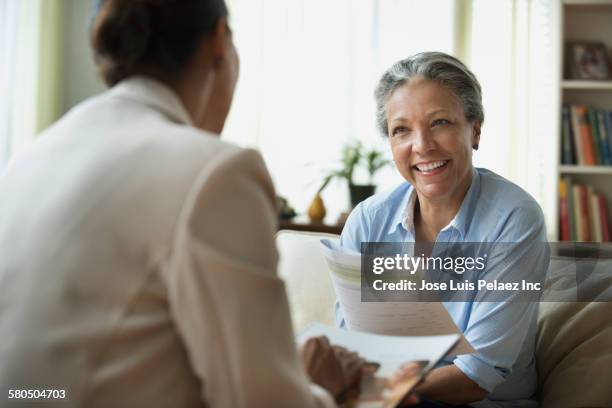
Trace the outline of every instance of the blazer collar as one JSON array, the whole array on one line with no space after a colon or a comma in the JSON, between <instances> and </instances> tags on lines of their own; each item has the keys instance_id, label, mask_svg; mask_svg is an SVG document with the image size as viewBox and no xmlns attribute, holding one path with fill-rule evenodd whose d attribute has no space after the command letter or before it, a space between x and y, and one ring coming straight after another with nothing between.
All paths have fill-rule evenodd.
<instances>
[{"instance_id":1,"label":"blazer collar","mask_svg":"<svg viewBox=\"0 0 612 408\"><path fill-rule=\"evenodd\" d=\"M191 119L186 109L181 101L174 91L166 85L159 81L151 77L143 76L132 76L122 81L113 87L110 92L112 96L128 99L144 104L164 114L171 120L177 123L193 126Z\"/></svg>"}]
</instances>

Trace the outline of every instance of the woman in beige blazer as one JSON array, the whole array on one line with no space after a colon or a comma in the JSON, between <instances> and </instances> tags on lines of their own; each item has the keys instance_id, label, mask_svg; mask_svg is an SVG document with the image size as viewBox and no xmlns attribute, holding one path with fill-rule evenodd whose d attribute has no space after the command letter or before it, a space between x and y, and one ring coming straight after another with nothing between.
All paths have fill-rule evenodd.
<instances>
[{"instance_id":1,"label":"woman in beige blazer","mask_svg":"<svg viewBox=\"0 0 612 408\"><path fill-rule=\"evenodd\" d=\"M358 382L362 360L352 353L340 352L319 339L310 343L305 362L310 378L324 387L311 384L297 357L283 282L276 275L277 254L273 239L276 228L275 193L260 154L218 140L229 109L238 73L238 61L226 20L226 9L222 0L106 0L100 7L92 27L92 42L100 71L112 89L77 106L41 135L37 143L11 163L0 179L0 406L32 403L31 397L57 406L110 407L298 407L335 406L334 399Z\"/></svg>"}]
</instances>

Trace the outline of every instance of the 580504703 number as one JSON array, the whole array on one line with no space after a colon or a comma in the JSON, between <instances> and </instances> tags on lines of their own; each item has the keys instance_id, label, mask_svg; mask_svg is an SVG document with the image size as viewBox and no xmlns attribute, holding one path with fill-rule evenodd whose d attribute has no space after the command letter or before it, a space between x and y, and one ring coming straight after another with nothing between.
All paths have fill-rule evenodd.
<instances>
[{"instance_id":1,"label":"580504703 number","mask_svg":"<svg viewBox=\"0 0 612 408\"><path fill-rule=\"evenodd\" d=\"M8 399L66 399L66 391L63 389L8 389Z\"/></svg>"}]
</instances>

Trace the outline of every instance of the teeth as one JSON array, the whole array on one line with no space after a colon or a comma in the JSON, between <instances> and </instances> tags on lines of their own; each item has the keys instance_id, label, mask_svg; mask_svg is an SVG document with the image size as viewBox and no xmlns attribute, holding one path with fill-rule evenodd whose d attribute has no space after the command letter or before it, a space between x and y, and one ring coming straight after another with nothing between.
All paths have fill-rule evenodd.
<instances>
[{"instance_id":1,"label":"teeth","mask_svg":"<svg viewBox=\"0 0 612 408\"><path fill-rule=\"evenodd\" d=\"M436 169L444 165L447 161L436 161L438 162L433 162L425 164L420 164L416 166L418 170L422 171L423 172L428 172Z\"/></svg>"}]
</instances>

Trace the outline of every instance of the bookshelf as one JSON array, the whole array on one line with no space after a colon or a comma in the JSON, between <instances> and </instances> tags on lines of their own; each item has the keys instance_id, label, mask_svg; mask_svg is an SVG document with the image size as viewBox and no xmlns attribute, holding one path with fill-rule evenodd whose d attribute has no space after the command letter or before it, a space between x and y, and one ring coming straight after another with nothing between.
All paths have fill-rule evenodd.
<instances>
[{"instance_id":1,"label":"bookshelf","mask_svg":"<svg viewBox=\"0 0 612 408\"><path fill-rule=\"evenodd\" d=\"M612 80L585 80L569 79L564 69L565 46L566 42L577 41L605 43L608 59L610 59L612 47L612 0L562 0L560 4L559 21L560 42L559 47L559 59L560 75L559 80L560 104L580 105L597 108L603 111L612 111ZM612 215L612 165L563 164L561 147L563 143L563 123L561 119L557 133L559 140L559 158L557 162L557 175L559 181L569 178L572 184L589 186L604 196L609 222ZM560 219L562 211L559 204L557 209L556 224L554 228L555 237L560 237L562 228ZM559 105L558 118L562 118L562 109ZM557 189L557 200L560 204L560 193Z\"/></svg>"},{"instance_id":2,"label":"bookshelf","mask_svg":"<svg viewBox=\"0 0 612 408\"><path fill-rule=\"evenodd\" d=\"M612 90L612 81L576 80L562 80L562 89L567 90L600 90L604 91L608 90Z\"/></svg>"},{"instance_id":3,"label":"bookshelf","mask_svg":"<svg viewBox=\"0 0 612 408\"><path fill-rule=\"evenodd\" d=\"M604 166L598 165L594 166L580 165L561 165L559 168L560 173L563 174L574 175L579 174L608 175L612 175L612 166Z\"/></svg>"}]
</instances>

